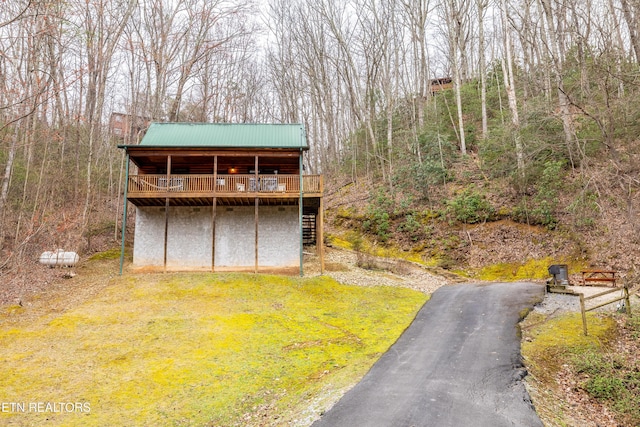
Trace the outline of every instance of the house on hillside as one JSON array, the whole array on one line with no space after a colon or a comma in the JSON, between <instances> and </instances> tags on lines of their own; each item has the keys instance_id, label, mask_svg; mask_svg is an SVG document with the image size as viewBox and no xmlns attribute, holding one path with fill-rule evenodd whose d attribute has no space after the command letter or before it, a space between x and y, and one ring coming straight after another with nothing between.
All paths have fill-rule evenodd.
<instances>
[{"instance_id":1,"label":"house on hillside","mask_svg":"<svg viewBox=\"0 0 640 427\"><path fill-rule=\"evenodd\" d=\"M431 94L434 95L439 92L451 89L453 86L452 77L443 77L441 78L430 79L430 86Z\"/></svg>"},{"instance_id":2,"label":"house on hillside","mask_svg":"<svg viewBox=\"0 0 640 427\"><path fill-rule=\"evenodd\" d=\"M151 122L150 118L115 112L112 112L109 122L109 128L110 134L116 138L126 141L132 139L136 139L141 132L149 126Z\"/></svg>"},{"instance_id":3,"label":"house on hillside","mask_svg":"<svg viewBox=\"0 0 640 427\"><path fill-rule=\"evenodd\" d=\"M304 174L303 155L308 149L304 128L301 124L240 124L152 123L139 145L120 145L127 157L126 200L135 206L136 214L132 267L151 270L264 271L303 271L303 244L316 242L322 265L323 189L323 176Z\"/></svg>"}]
</instances>

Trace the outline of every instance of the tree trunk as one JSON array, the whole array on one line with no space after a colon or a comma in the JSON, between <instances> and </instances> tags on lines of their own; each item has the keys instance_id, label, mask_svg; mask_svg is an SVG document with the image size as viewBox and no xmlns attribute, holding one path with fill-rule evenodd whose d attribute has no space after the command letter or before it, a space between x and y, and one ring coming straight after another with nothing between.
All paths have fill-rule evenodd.
<instances>
[{"instance_id":1,"label":"tree trunk","mask_svg":"<svg viewBox=\"0 0 640 427\"><path fill-rule=\"evenodd\" d=\"M462 82L462 64L460 48L461 44L460 38L462 33L462 21L456 0L447 0L446 5L447 9L445 12L448 29L450 62L453 74L453 85L457 111L458 125L458 137L460 146L460 150L463 155L467 155L466 141L464 127L464 120L462 108L461 90Z\"/></svg>"},{"instance_id":2,"label":"tree trunk","mask_svg":"<svg viewBox=\"0 0 640 427\"><path fill-rule=\"evenodd\" d=\"M85 201L82 218L84 227L87 223L90 204L92 197L92 166L94 159L94 145L101 137L101 127L107 81L112 59L116 48L127 23L132 14L137 3L137 0L128 0L127 8L122 13L122 19L118 20L115 27L111 28L106 27L104 22L98 22L95 27L90 27L89 30L101 29L110 34L95 34L87 39L87 53L89 57L89 64L94 64L89 67L89 90L87 94L87 108L89 120L88 157L86 167L86 174ZM87 4L87 16L91 15L90 5ZM98 19L105 19L101 14Z\"/></svg>"},{"instance_id":3,"label":"tree trunk","mask_svg":"<svg viewBox=\"0 0 640 427\"><path fill-rule=\"evenodd\" d=\"M631 10L628 0L620 0L622 8L625 21L629 30L629 35L631 43L637 62L640 62L640 43L638 31L638 27Z\"/></svg>"},{"instance_id":4,"label":"tree trunk","mask_svg":"<svg viewBox=\"0 0 640 427\"><path fill-rule=\"evenodd\" d=\"M463 155L467 155L466 141L464 127L464 121L462 108L461 89L461 82L460 71L457 64L454 67L454 87L456 102L458 121L459 134L460 150Z\"/></svg>"},{"instance_id":5,"label":"tree trunk","mask_svg":"<svg viewBox=\"0 0 640 427\"><path fill-rule=\"evenodd\" d=\"M488 3L484 0L477 0L478 16L479 54L479 60L481 91L481 105L482 127L482 139L486 139L488 134L487 104L486 83L485 42L484 33L484 19L485 9Z\"/></svg>"},{"instance_id":6,"label":"tree trunk","mask_svg":"<svg viewBox=\"0 0 640 427\"><path fill-rule=\"evenodd\" d=\"M16 128L11 136L11 144L8 151L7 156L7 161L5 166L5 170L3 175L1 188L0 193L0 217L4 217L4 211L8 198L9 186L13 170L13 166L16 152L18 144L17 143L18 137Z\"/></svg>"},{"instance_id":7,"label":"tree trunk","mask_svg":"<svg viewBox=\"0 0 640 427\"><path fill-rule=\"evenodd\" d=\"M551 7L550 0L539 0L543 8L550 36L548 41L551 51L553 70L556 84L558 99L558 105L561 115L566 146L571 166L575 168L576 162L574 149L575 139L575 130L572 119L570 109L570 103L565 90L560 55L560 48L559 35L554 25Z\"/></svg>"},{"instance_id":8,"label":"tree trunk","mask_svg":"<svg viewBox=\"0 0 640 427\"><path fill-rule=\"evenodd\" d=\"M521 177L524 177L524 152L520 136L520 125L515 88L515 79L513 73L513 65L509 24L508 23L508 15L507 11L506 0L501 0L502 12L502 16L504 40L504 48L506 59L506 65L503 57L502 65L504 76L504 82L511 114L515 144L517 167Z\"/></svg>"}]
</instances>

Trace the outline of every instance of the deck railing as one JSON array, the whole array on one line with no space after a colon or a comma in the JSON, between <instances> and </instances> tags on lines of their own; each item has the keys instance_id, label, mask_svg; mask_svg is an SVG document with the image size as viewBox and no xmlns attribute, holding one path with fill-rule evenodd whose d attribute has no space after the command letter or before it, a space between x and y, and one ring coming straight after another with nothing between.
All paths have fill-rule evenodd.
<instances>
[{"instance_id":1,"label":"deck railing","mask_svg":"<svg viewBox=\"0 0 640 427\"><path fill-rule=\"evenodd\" d=\"M159 175L146 174L142 175L129 175L128 193L130 197L155 197L167 195L197 195L201 196L218 194L223 195L242 195L248 193L269 193L273 195L280 194L284 195L299 194L299 175L291 175L275 174L271 175L259 174L257 180L255 174L226 174L216 175L214 184L214 175ZM322 193L322 180L320 175L303 175L303 193Z\"/></svg>"}]
</instances>

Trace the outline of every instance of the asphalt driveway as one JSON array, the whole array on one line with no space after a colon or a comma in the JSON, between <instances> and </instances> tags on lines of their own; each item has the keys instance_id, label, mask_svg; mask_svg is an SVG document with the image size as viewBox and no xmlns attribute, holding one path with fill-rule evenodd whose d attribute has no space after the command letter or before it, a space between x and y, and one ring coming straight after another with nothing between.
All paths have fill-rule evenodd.
<instances>
[{"instance_id":1,"label":"asphalt driveway","mask_svg":"<svg viewBox=\"0 0 640 427\"><path fill-rule=\"evenodd\" d=\"M534 427L543 425L532 406L522 380L526 374L521 359L517 326L522 310L532 306L544 296L544 286L528 283L497 283L493 284L461 284L439 288L419 312L415 320L394 345L383 355L362 380L315 423L312 427L395 426L480 427L519 426Z\"/></svg>"}]
</instances>

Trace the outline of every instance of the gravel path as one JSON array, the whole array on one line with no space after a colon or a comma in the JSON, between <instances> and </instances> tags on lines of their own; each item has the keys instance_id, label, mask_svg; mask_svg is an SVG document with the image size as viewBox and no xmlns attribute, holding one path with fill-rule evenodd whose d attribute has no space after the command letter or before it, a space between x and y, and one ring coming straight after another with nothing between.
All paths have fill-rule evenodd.
<instances>
[{"instance_id":1,"label":"gravel path","mask_svg":"<svg viewBox=\"0 0 640 427\"><path fill-rule=\"evenodd\" d=\"M406 287L426 293L431 294L440 287L462 281L453 277L447 277L434 273L419 265L411 262L385 259L366 255L368 261L374 264L379 268L372 270L358 267L358 254L354 251L330 248L326 248L325 255L325 274L333 278L340 283L362 286L397 286ZM546 315L557 315L570 312L580 312L579 296L555 293L547 293L543 301L534 307L534 311ZM305 260L305 275L320 275L319 262L316 254L307 254ZM607 287L589 286L568 286L569 290L589 296L612 288ZM621 296L621 290L587 302L587 308ZM597 311L614 311L621 308L620 301L595 310ZM640 299L636 294L637 290L632 292L631 301L632 306L640 304Z\"/></svg>"},{"instance_id":2,"label":"gravel path","mask_svg":"<svg viewBox=\"0 0 640 427\"><path fill-rule=\"evenodd\" d=\"M377 269L366 269L358 267L358 253L351 251L328 248L325 252L325 274L341 283L362 286L397 286L409 288L430 294L440 287L452 283L448 279L430 272L425 268L417 264L406 261L391 260L367 255L367 260L376 265ZM305 262L308 266L304 275L319 275L319 264L315 255L309 253Z\"/></svg>"},{"instance_id":3,"label":"gravel path","mask_svg":"<svg viewBox=\"0 0 640 427\"><path fill-rule=\"evenodd\" d=\"M549 315L560 314L570 312L580 312L580 304L578 295L571 295L556 293L547 293L542 303L535 306L534 311L542 314ZM586 286L568 286L567 288L578 293L582 293L586 296L590 296L611 289L610 287ZM619 292L614 292L607 295L586 301L586 307L589 308L623 296L621 289ZM611 312L622 308L622 300L597 309L595 311ZM637 297L632 297L631 302L632 306L637 304Z\"/></svg>"}]
</instances>

